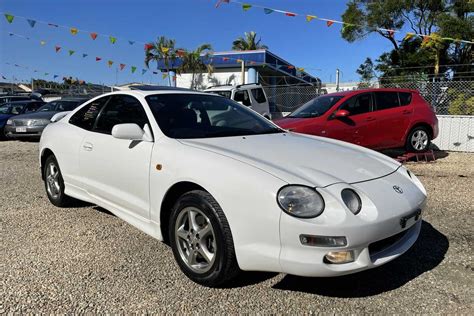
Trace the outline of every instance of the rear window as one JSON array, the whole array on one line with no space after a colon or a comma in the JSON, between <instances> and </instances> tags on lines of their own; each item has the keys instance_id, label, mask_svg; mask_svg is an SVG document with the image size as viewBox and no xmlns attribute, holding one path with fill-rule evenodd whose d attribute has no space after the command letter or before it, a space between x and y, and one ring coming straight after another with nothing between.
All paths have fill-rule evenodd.
<instances>
[{"instance_id":1,"label":"rear window","mask_svg":"<svg viewBox=\"0 0 474 316\"><path fill-rule=\"evenodd\" d=\"M412 94L407 92L401 92L399 93L400 105L402 106L409 105L411 102L412 98Z\"/></svg>"},{"instance_id":2,"label":"rear window","mask_svg":"<svg viewBox=\"0 0 474 316\"><path fill-rule=\"evenodd\" d=\"M376 106L377 110L383 110L398 107L400 103L399 102L398 93L396 92L375 92Z\"/></svg>"}]
</instances>

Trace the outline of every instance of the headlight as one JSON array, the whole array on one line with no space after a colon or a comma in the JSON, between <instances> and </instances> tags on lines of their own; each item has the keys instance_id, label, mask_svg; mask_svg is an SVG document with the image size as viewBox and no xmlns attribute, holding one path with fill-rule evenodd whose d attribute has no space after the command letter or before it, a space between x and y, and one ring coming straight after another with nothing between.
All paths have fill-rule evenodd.
<instances>
[{"instance_id":1,"label":"headlight","mask_svg":"<svg viewBox=\"0 0 474 316\"><path fill-rule=\"evenodd\" d=\"M280 189L277 198L279 206L287 213L293 216L301 218L311 218L316 217L323 212L325 205L322 196L314 189L306 186L290 185Z\"/></svg>"},{"instance_id":2,"label":"headlight","mask_svg":"<svg viewBox=\"0 0 474 316\"><path fill-rule=\"evenodd\" d=\"M8 121L7 119L6 125L12 125L13 123L13 121L9 119Z\"/></svg>"},{"instance_id":3,"label":"headlight","mask_svg":"<svg viewBox=\"0 0 474 316\"><path fill-rule=\"evenodd\" d=\"M341 193L342 200L343 200L345 204L353 214L357 214L361 211L362 204L361 200L359 196L354 190L350 189L343 189Z\"/></svg>"},{"instance_id":4,"label":"headlight","mask_svg":"<svg viewBox=\"0 0 474 316\"><path fill-rule=\"evenodd\" d=\"M28 126L44 126L48 125L50 121L49 120L41 119L39 120L31 120L28 122Z\"/></svg>"}]
</instances>

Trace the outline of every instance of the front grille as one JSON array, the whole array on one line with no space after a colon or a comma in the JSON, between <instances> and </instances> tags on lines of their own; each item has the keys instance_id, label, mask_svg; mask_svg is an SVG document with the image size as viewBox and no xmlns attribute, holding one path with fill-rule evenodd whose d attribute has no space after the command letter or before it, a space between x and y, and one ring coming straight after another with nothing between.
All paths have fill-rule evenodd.
<instances>
[{"instance_id":1,"label":"front grille","mask_svg":"<svg viewBox=\"0 0 474 316\"><path fill-rule=\"evenodd\" d=\"M387 238L380 240L369 245L369 253L371 257L377 254L393 245L403 238L410 229L401 232L397 234Z\"/></svg>"}]
</instances>

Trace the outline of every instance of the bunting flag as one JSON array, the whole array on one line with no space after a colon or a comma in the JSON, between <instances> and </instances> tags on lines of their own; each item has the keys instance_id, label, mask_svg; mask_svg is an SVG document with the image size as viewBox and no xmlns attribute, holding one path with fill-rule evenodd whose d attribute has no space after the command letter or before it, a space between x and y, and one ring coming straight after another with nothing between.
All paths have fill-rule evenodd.
<instances>
[{"instance_id":1,"label":"bunting flag","mask_svg":"<svg viewBox=\"0 0 474 316\"><path fill-rule=\"evenodd\" d=\"M107 65L108 63L109 68L110 67L112 66L114 62L112 60L108 60Z\"/></svg>"},{"instance_id":2,"label":"bunting flag","mask_svg":"<svg viewBox=\"0 0 474 316\"><path fill-rule=\"evenodd\" d=\"M146 51L151 50L154 46L153 44L149 43L148 43L144 45L144 50Z\"/></svg>"},{"instance_id":3,"label":"bunting flag","mask_svg":"<svg viewBox=\"0 0 474 316\"><path fill-rule=\"evenodd\" d=\"M13 15L6 13L4 15L6 19L8 22L9 23L11 24L14 20L15 17Z\"/></svg>"},{"instance_id":4,"label":"bunting flag","mask_svg":"<svg viewBox=\"0 0 474 316\"><path fill-rule=\"evenodd\" d=\"M317 16L311 15L307 15L306 17L306 21L309 22L310 22L314 19L317 19Z\"/></svg>"},{"instance_id":5,"label":"bunting flag","mask_svg":"<svg viewBox=\"0 0 474 316\"><path fill-rule=\"evenodd\" d=\"M218 1L215 6L217 8L223 3L229 3L230 0L218 0Z\"/></svg>"},{"instance_id":6,"label":"bunting flag","mask_svg":"<svg viewBox=\"0 0 474 316\"><path fill-rule=\"evenodd\" d=\"M133 66L131 66L131 72L132 74L136 71L137 67Z\"/></svg>"},{"instance_id":7,"label":"bunting flag","mask_svg":"<svg viewBox=\"0 0 474 316\"><path fill-rule=\"evenodd\" d=\"M179 57L184 57L186 52L184 52L186 51L182 49L178 49L176 52L176 55Z\"/></svg>"},{"instance_id":8,"label":"bunting flag","mask_svg":"<svg viewBox=\"0 0 474 316\"><path fill-rule=\"evenodd\" d=\"M117 40L116 37L110 36L109 35L109 40L111 44L115 44Z\"/></svg>"},{"instance_id":9,"label":"bunting flag","mask_svg":"<svg viewBox=\"0 0 474 316\"><path fill-rule=\"evenodd\" d=\"M167 52L171 49L167 47L162 47L160 48L162 52L166 54L167 53L169 53Z\"/></svg>"},{"instance_id":10,"label":"bunting flag","mask_svg":"<svg viewBox=\"0 0 474 316\"><path fill-rule=\"evenodd\" d=\"M73 27L74 28L70 28L70 33L73 35L77 35L78 31L78 29Z\"/></svg>"},{"instance_id":11,"label":"bunting flag","mask_svg":"<svg viewBox=\"0 0 474 316\"><path fill-rule=\"evenodd\" d=\"M141 72L143 76L147 71L146 69L142 69L142 71Z\"/></svg>"},{"instance_id":12,"label":"bunting flag","mask_svg":"<svg viewBox=\"0 0 474 316\"><path fill-rule=\"evenodd\" d=\"M95 59L97 62L102 60L102 58L100 57L96 57Z\"/></svg>"},{"instance_id":13,"label":"bunting flag","mask_svg":"<svg viewBox=\"0 0 474 316\"><path fill-rule=\"evenodd\" d=\"M269 8L265 8L263 9L265 14L270 14L274 12L274 10Z\"/></svg>"},{"instance_id":14,"label":"bunting flag","mask_svg":"<svg viewBox=\"0 0 474 316\"><path fill-rule=\"evenodd\" d=\"M7 78L6 77L2 75L2 79L6 80Z\"/></svg>"},{"instance_id":15,"label":"bunting flag","mask_svg":"<svg viewBox=\"0 0 474 316\"><path fill-rule=\"evenodd\" d=\"M35 26L36 22L35 20L27 19L27 21L31 28L33 28Z\"/></svg>"},{"instance_id":16,"label":"bunting flag","mask_svg":"<svg viewBox=\"0 0 474 316\"><path fill-rule=\"evenodd\" d=\"M388 30L388 35L393 38L394 36L394 32L395 34L394 30Z\"/></svg>"},{"instance_id":17,"label":"bunting flag","mask_svg":"<svg viewBox=\"0 0 474 316\"><path fill-rule=\"evenodd\" d=\"M224 61L228 61L230 59L226 57L222 57L223 62Z\"/></svg>"},{"instance_id":18,"label":"bunting flag","mask_svg":"<svg viewBox=\"0 0 474 316\"><path fill-rule=\"evenodd\" d=\"M9 36L14 36L16 34L12 33L9 33Z\"/></svg>"},{"instance_id":19,"label":"bunting flag","mask_svg":"<svg viewBox=\"0 0 474 316\"><path fill-rule=\"evenodd\" d=\"M252 6L251 4L244 3L243 5L242 3L242 8L244 11L248 11Z\"/></svg>"},{"instance_id":20,"label":"bunting flag","mask_svg":"<svg viewBox=\"0 0 474 316\"><path fill-rule=\"evenodd\" d=\"M46 41L42 40L40 41L40 45L44 46L46 43Z\"/></svg>"},{"instance_id":21,"label":"bunting flag","mask_svg":"<svg viewBox=\"0 0 474 316\"><path fill-rule=\"evenodd\" d=\"M242 63L245 62L241 59L236 59L236 62Z\"/></svg>"},{"instance_id":22,"label":"bunting flag","mask_svg":"<svg viewBox=\"0 0 474 316\"><path fill-rule=\"evenodd\" d=\"M70 56L71 56L76 52L74 50L70 50L68 51L69 55Z\"/></svg>"},{"instance_id":23,"label":"bunting flag","mask_svg":"<svg viewBox=\"0 0 474 316\"><path fill-rule=\"evenodd\" d=\"M298 67L297 70L301 72L304 72L305 70L306 69L302 67Z\"/></svg>"},{"instance_id":24,"label":"bunting flag","mask_svg":"<svg viewBox=\"0 0 474 316\"><path fill-rule=\"evenodd\" d=\"M286 12L285 15L291 17L296 17L296 14L291 12Z\"/></svg>"},{"instance_id":25,"label":"bunting flag","mask_svg":"<svg viewBox=\"0 0 474 316\"><path fill-rule=\"evenodd\" d=\"M88 54L84 53L82 55L83 59L84 58L88 56Z\"/></svg>"},{"instance_id":26,"label":"bunting flag","mask_svg":"<svg viewBox=\"0 0 474 316\"><path fill-rule=\"evenodd\" d=\"M334 24L334 21L333 20L329 20L327 21L326 22L327 26L329 27Z\"/></svg>"},{"instance_id":27,"label":"bunting flag","mask_svg":"<svg viewBox=\"0 0 474 316\"><path fill-rule=\"evenodd\" d=\"M415 36L415 34L413 33L407 33L405 37L404 38L405 41L409 40Z\"/></svg>"},{"instance_id":28,"label":"bunting flag","mask_svg":"<svg viewBox=\"0 0 474 316\"><path fill-rule=\"evenodd\" d=\"M287 68L290 69L295 69L295 66L292 65L288 65Z\"/></svg>"},{"instance_id":29,"label":"bunting flag","mask_svg":"<svg viewBox=\"0 0 474 316\"><path fill-rule=\"evenodd\" d=\"M58 76L59 75L54 75L53 77L55 80Z\"/></svg>"},{"instance_id":30,"label":"bunting flag","mask_svg":"<svg viewBox=\"0 0 474 316\"><path fill-rule=\"evenodd\" d=\"M55 49L56 53L60 51L61 49L61 47L59 46L55 46Z\"/></svg>"},{"instance_id":31,"label":"bunting flag","mask_svg":"<svg viewBox=\"0 0 474 316\"><path fill-rule=\"evenodd\" d=\"M130 40L127 42L131 45L134 45L135 41Z\"/></svg>"},{"instance_id":32,"label":"bunting flag","mask_svg":"<svg viewBox=\"0 0 474 316\"><path fill-rule=\"evenodd\" d=\"M158 74L159 73L155 71L151 72L154 74Z\"/></svg>"},{"instance_id":33,"label":"bunting flag","mask_svg":"<svg viewBox=\"0 0 474 316\"><path fill-rule=\"evenodd\" d=\"M53 27L54 27L58 28L59 26L59 25L51 23L48 23L48 26Z\"/></svg>"},{"instance_id":34,"label":"bunting flag","mask_svg":"<svg viewBox=\"0 0 474 316\"><path fill-rule=\"evenodd\" d=\"M124 64L120 64L119 66L121 71L127 66Z\"/></svg>"},{"instance_id":35,"label":"bunting flag","mask_svg":"<svg viewBox=\"0 0 474 316\"><path fill-rule=\"evenodd\" d=\"M46 72L46 73L43 74L46 76L48 76L50 74Z\"/></svg>"},{"instance_id":36,"label":"bunting flag","mask_svg":"<svg viewBox=\"0 0 474 316\"><path fill-rule=\"evenodd\" d=\"M90 33L90 38L91 36L92 40L96 40L96 39L98 36L98 34L94 32L92 33Z\"/></svg>"},{"instance_id":37,"label":"bunting flag","mask_svg":"<svg viewBox=\"0 0 474 316\"><path fill-rule=\"evenodd\" d=\"M162 75L162 79L166 79L168 76L168 74L167 73L163 73Z\"/></svg>"}]
</instances>

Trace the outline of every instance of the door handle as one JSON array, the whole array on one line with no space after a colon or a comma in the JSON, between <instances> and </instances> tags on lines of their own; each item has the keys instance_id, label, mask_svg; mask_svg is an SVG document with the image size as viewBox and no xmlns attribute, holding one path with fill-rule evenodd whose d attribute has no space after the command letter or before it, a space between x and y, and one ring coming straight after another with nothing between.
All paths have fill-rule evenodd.
<instances>
[{"instance_id":1,"label":"door handle","mask_svg":"<svg viewBox=\"0 0 474 316\"><path fill-rule=\"evenodd\" d=\"M83 149L87 151L92 151L93 147L93 144L88 142L87 142L83 144Z\"/></svg>"},{"instance_id":2,"label":"door handle","mask_svg":"<svg viewBox=\"0 0 474 316\"><path fill-rule=\"evenodd\" d=\"M366 121L373 121L377 120L373 117L370 117L366 118Z\"/></svg>"}]
</instances>

